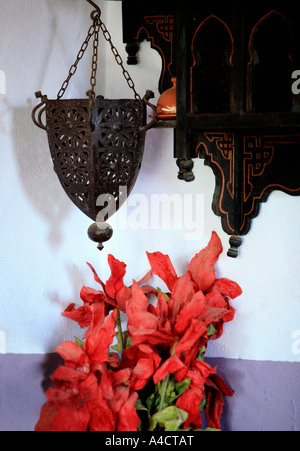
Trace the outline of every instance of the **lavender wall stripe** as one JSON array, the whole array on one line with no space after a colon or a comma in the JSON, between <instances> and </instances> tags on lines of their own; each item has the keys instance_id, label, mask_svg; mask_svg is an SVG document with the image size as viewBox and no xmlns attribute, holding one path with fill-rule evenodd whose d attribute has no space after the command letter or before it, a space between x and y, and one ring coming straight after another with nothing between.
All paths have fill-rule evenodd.
<instances>
[{"instance_id":1,"label":"lavender wall stripe","mask_svg":"<svg viewBox=\"0 0 300 451\"><path fill-rule=\"evenodd\" d=\"M207 362L213 366L218 366L218 372L235 392L235 397L225 399L224 413L222 419L222 426L224 431L300 431L300 363L292 363L211 358ZM37 355L21 354L0 355L0 431L33 431L39 417L40 409L45 401L44 391L50 386L50 377L54 371L61 363L60 357L55 354Z\"/></svg>"}]
</instances>

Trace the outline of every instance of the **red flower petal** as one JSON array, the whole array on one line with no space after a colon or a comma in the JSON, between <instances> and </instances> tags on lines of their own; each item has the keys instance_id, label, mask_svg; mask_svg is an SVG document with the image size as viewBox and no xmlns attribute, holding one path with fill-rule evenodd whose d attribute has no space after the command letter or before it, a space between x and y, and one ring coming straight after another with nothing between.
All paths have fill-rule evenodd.
<instances>
[{"instance_id":1,"label":"red flower petal","mask_svg":"<svg viewBox=\"0 0 300 451\"><path fill-rule=\"evenodd\" d=\"M134 390L138 390L138 384L145 386L149 379L159 366L161 361L161 357L148 345L142 344L138 346L133 346L123 351L122 358L122 367L127 369L131 368L132 372L132 377L130 381L130 386L134 388ZM143 372L146 367L147 375ZM147 360L151 363L145 362Z\"/></svg>"},{"instance_id":2,"label":"red flower petal","mask_svg":"<svg viewBox=\"0 0 300 451\"><path fill-rule=\"evenodd\" d=\"M207 340L207 328L203 324L198 321L193 319L190 324L183 336L179 342L176 346L175 350L175 354L179 356L182 354L185 354L193 356L194 346L196 346L198 350L201 346L199 342L201 338L205 343Z\"/></svg>"},{"instance_id":3,"label":"red flower petal","mask_svg":"<svg viewBox=\"0 0 300 451\"><path fill-rule=\"evenodd\" d=\"M65 365L71 367L71 368L84 367L89 364L89 360L87 356L83 350L74 342L68 341L69 342L62 343L55 351L62 357L65 362Z\"/></svg>"},{"instance_id":4,"label":"red flower petal","mask_svg":"<svg viewBox=\"0 0 300 451\"><path fill-rule=\"evenodd\" d=\"M93 304L91 303L100 302L106 302L107 298L104 292L96 290L92 288L84 286L81 290L80 295L81 298L83 302Z\"/></svg>"},{"instance_id":5,"label":"red flower petal","mask_svg":"<svg viewBox=\"0 0 300 451\"><path fill-rule=\"evenodd\" d=\"M189 425L194 423L198 425L198 428L201 424L201 415L199 411L199 406L203 398L204 394L204 385L197 388L197 389L193 388L189 388L176 402L176 407L180 408L189 414L188 418L184 424L183 428L187 428Z\"/></svg>"},{"instance_id":6,"label":"red flower petal","mask_svg":"<svg viewBox=\"0 0 300 451\"><path fill-rule=\"evenodd\" d=\"M108 403L102 396L101 390L99 389L97 397L92 403L89 403L89 409L91 418L89 424L89 431L94 432L108 431L107 432L115 431L116 427L116 420L117 422L116 414L113 412Z\"/></svg>"},{"instance_id":7,"label":"red flower petal","mask_svg":"<svg viewBox=\"0 0 300 451\"><path fill-rule=\"evenodd\" d=\"M131 297L128 299L126 307L126 311L128 316L128 322L134 324L135 324L135 315L138 313L143 312L147 312L147 308L148 300L142 290L137 283L138 282L133 281L133 283L131 293Z\"/></svg>"},{"instance_id":8,"label":"red flower petal","mask_svg":"<svg viewBox=\"0 0 300 451\"><path fill-rule=\"evenodd\" d=\"M124 313L126 313L126 304L128 300L131 296L131 289L127 287L124 285L116 294L116 303L119 309L120 310Z\"/></svg>"},{"instance_id":9,"label":"red flower petal","mask_svg":"<svg viewBox=\"0 0 300 451\"><path fill-rule=\"evenodd\" d=\"M190 273L193 281L197 284L199 290L204 291L208 290L212 286L215 281L215 269L214 267L217 261L219 256L222 252L222 245L220 240L217 234L213 231L211 239L207 247L194 257L188 267Z\"/></svg>"},{"instance_id":10,"label":"red flower petal","mask_svg":"<svg viewBox=\"0 0 300 451\"><path fill-rule=\"evenodd\" d=\"M87 431L88 423L90 418L90 414L86 405L78 406L75 405L71 402L68 402L58 405L51 403L47 403L42 407L39 420L35 427L35 431L40 432L83 432Z\"/></svg>"},{"instance_id":11,"label":"red flower petal","mask_svg":"<svg viewBox=\"0 0 300 451\"><path fill-rule=\"evenodd\" d=\"M166 332L155 331L152 329L136 329L132 327L128 329L132 338L132 345L139 345L143 343L146 343L150 345L161 345L172 346L173 343L179 340L179 336L174 336L170 334L164 333Z\"/></svg>"},{"instance_id":12,"label":"red flower petal","mask_svg":"<svg viewBox=\"0 0 300 451\"><path fill-rule=\"evenodd\" d=\"M179 359L177 355L174 355L164 362L164 363L156 372L153 377L153 381L155 385L156 384L167 377L168 374L174 374L180 370L181 369L187 370L183 362Z\"/></svg>"},{"instance_id":13,"label":"red flower petal","mask_svg":"<svg viewBox=\"0 0 300 451\"><path fill-rule=\"evenodd\" d=\"M90 268L92 271L93 272L95 281L101 285L104 291L105 291L105 285L98 276L95 270L91 264L87 262L87 264Z\"/></svg>"},{"instance_id":14,"label":"red flower petal","mask_svg":"<svg viewBox=\"0 0 300 451\"><path fill-rule=\"evenodd\" d=\"M205 294L205 298L207 305L217 308L226 309L228 308L228 303L224 297L220 292L214 285L210 291Z\"/></svg>"},{"instance_id":15,"label":"red flower petal","mask_svg":"<svg viewBox=\"0 0 300 451\"><path fill-rule=\"evenodd\" d=\"M113 398L109 400L109 404L112 409L114 413L118 414L123 405L125 404L128 399L130 395L130 388L123 385L115 388L113 395Z\"/></svg>"},{"instance_id":16,"label":"red flower petal","mask_svg":"<svg viewBox=\"0 0 300 451\"><path fill-rule=\"evenodd\" d=\"M147 299L142 291L136 295L138 297L132 296L127 304L128 322L128 328L129 332L135 329L137 330L141 329L150 331L155 332L158 326L159 318L153 314L148 312L144 310L146 306ZM138 310L138 305L141 305L141 310ZM144 301L143 297L146 298Z\"/></svg>"},{"instance_id":17,"label":"red flower petal","mask_svg":"<svg viewBox=\"0 0 300 451\"><path fill-rule=\"evenodd\" d=\"M128 382L132 374L132 372L128 367L117 372L112 372L111 374L111 378L113 386L113 388L114 388L119 385L121 385Z\"/></svg>"},{"instance_id":18,"label":"red flower petal","mask_svg":"<svg viewBox=\"0 0 300 451\"><path fill-rule=\"evenodd\" d=\"M108 358L108 352L109 348L113 342L115 334L115 327L117 312L117 310L115 310L100 328L91 334L90 334L85 343L83 347L83 350L88 356L92 365L97 365L103 362L106 362Z\"/></svg>"},{"instance_id":19,"label":"red flower petal","mask_svg":"<svg viewBox=\"0 0 300 451\"><path fill-rule=\"evenodd\" d=\"M123 279L126 273L126 264L116 259L111 255L108 256L108 261L111 271L111 275L109 279L106 283L106 294L113 299L116 299L116 296L119 290L124 287Z\"/></svg>"},{"instance_id":20,"label":"red flower petal","mask_svg":"<svg viewBox=\"0 0 300 451\"><path fill-rule=\"evenodd\" d=\"M151 277L152 273L151 269L141 280L137 282L139 286L140 285L141 285L149 281Z\"/></svg>"},{"instance_id":21,"label":"red flower petal","mask_svg":"<svg viewBox=\"0 0 300 451\"><path fill-rule=\"evenodd\" d=\"M111 373L104 364L100 364L96 366L95 365L94 370L97 375L99 382L99 390L103 399L109 402L113 399L114 394L113 389L113 381L111 375Z\"/></svg>"},{"instance_id":22,"label":"red flower petal","mask_svg":"<svg viewBox=\"0 0 300 451\"><path fill-rule=\"evenodd\" d=\"M227 296L231 299L234 299L242 294L242 290L238 284L232 281L225 278L221 278L223 279L216 280L215 287L221 294Z\"/></svg>"},{"instance_id":23,"label":"red flower petal","mask_svg":"<svg viewBox=\"0 0 300 451\"><path fill-rule=\"evenodd\" d=\"M76 369L64 366L61 366L57 368L57 369L54 373L51 378L56 384L58 382L61 383L65 382L72 385L78 384L81 381L87 378L87 373Z\"/></svg>"},{"instance_id":24,"label":"red flower petal","mask_svg":"<svg viewBox=\"0 0 300 451\"><path fill-rule=\"evenodd\" d=\"M134 391L138 391L143 389L153 374L155 370L155 368L153 360L145 358L146 359L140 359L135 367L133 371L132 378L130 382L130 385Z\"/></svg>"},{"instance_id":25,"label":"red flower petal","mask_svg":"<svg viewBox=\"0 0 300 451\"><path fill-rule=\"evenodd\" d=\"M200 319L207 307L204 294L200 291L193 295L191 299L185 303L182 308L176 321L175 327L175 331L180 335L182 335L190 324L192 319L196 319L200 318Z\"/></svg>"},{"instance_id":26,"label":"red flower petal","mask_svg":"<svg viewBox=\"0 0 300 451\"><path fill-rule=\"evenodd\" d=\"M159 317L154 314L149 312L147 308L148 300L141 289L135 281L134 282L132 288L132 297L128 300L126 309L128 317L128 330L132 339L132 344L133 346L145 343L153 345L160 344L165 344L169 345L178 340L178 337L174 336L170 331L160 331L159 326L160 322ZM155 308L151 310L155 313Z\"/></svg>"},{"instance_id":27,"label":"red flower petal","mask_svg":"<svg viewBox=\"0 0 300 451\"><path fill-rule=\"evenodd\" d=\"M160 277L165 283L170 291L172 291L174 284L177 279L177 275L175 270L168 255L165 255L159 252L153 253L147 253L148 258L152 271L152 273Z\"/></svg>"},{"instance_id":28,"label":"red flower petal","mask_svg":"<svg viewBox=\"0 0 300 451\"><path fill-rule=\"evenodd\" d=\"M118 417L118 422L117 431L124 431L122 432L131 431L137 431L140 423L140 419L137 414L135 406L138 398L138 394L133 392L126 402L122 407L119 412Z\"/></svg>"},{"instance_id":29,"label":"red flower petal","mask_svg":"<svg viewBox=\"0 0 300 451\"><path fill-rule=\"evenodd\" d=\"M229 396L233 396L234 392L230 390L221 377L213 373L206 382L206 392L207 406L205 410L205 416L208 426L215 429L221 429L220 420L223 410L224 402L223 395Z\"/></svg>"},{"instance_id":30,"label":"red flower petal","mask_svg":"<svg viewBox=\"0 0 300 451\"><path fill-rule=\"evenodd\" d=\"M65 387L66 391L61 390L49 389L46 394L49 400L42 408L39 421L34 429L37 431L87 431L90 418L89 403L92 403L96 397L97 391L97 379L94 374L86 375L82 381L78 377L77 384L70 384ZM70 382L76 382L75 372L70 368L61 367L56 373L57 381L60 379L69 379Z\"/></svg>"},{"instance_id":31,"label":"red flower petal","mask_svg":"<svg viewBox=\"0 0 300 451\"><path fill-rule=\"evenodd\" d=\"M79 308L75 310L75 304L70 304L67 308L63 313L62 315L78 323L81 328L84 328L89 326L92 320L92 312L85 306L79 307Z\"/></svg>"},{"instance_id":32,"label":"red flower petal","mask_svg":"<svg viewBox=\"0 0 300 451\"><path fill-rule=\"evenodd\" d=\"M85 339L94 331L100 326L102 325L104 321L106 316L107 306L103 303L95 303L90 306L90 308L92 315L90 326L86 331L83 338Z\"/></svg>"},{"instance_id":33,"label":"red flower petal","mask_svg":"<svg viewBox=\"0 0 300 451\"><path fill-rule=\"evenodd\" d=\"M192 365L194 371L196 370L197 372L203 380L207 380L210 377L215 375L217 368L212 368L208 363L201 361L194 361Z\"/></svg>"},{"instance_id":34,"label":"red flower petal","mask_svg":"<svg viewBox=\"0 0 300 451\"><path fill-rule=\"evenodd\" d=\"M161 292L160 295L159 294L158 299L156 307L157 316L161 317L162 318L168 318L169 314L169 311L168 304L165 297Z\"/></svg>"},{"instance_id":35,"label":"red flower petal","mask_svg":"<svg viewBox=\"0 0 300 451\"><path fill-rule=\"evenodd\" d=\"M169 317L172 321L176 321L180 311L184 306L190 302L195 293L194 283L191 281L191 277L189 273L188 273L179 278L177 280L174 284L173 289L172 296L170 301L168 305L169 311Z\"/></svg>"}]
</instances>

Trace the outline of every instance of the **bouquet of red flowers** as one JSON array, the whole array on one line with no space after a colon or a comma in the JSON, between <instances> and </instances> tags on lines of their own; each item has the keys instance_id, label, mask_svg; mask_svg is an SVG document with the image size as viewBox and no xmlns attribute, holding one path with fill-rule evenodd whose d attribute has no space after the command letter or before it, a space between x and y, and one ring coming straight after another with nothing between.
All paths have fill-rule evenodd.
<instances>
[{"instance_id":1,"label":"bouquet of red flowers","mask_svg":"<svg viewBox=\"0 0 300 451\"><path fill-rule=\"evenodd\" d=\"M209 341L221 337L224 323L233 320L235 311L228 301L243 293L237 284L227 279L216 279L215 264L222 251L222 246L217 234L213 232L209 245L192 259L185 275L178 277L169 257L159 252L147 254L151 269L145 278L129 287L124 284L123 280L126 273L126 265L110 255L108 261L112 275L104 284L90 264L96 282L101 285L101 291L83 286L80 296L84 305L76 309L73 303L62 314L78 323L86 331L82 341L78 339L61 344L56 350L65 362L52 375L53 385L46 393L48 401L42 408L35 431L161 431L198 430L203 428L203 414L209 429L220 429L220 419L223 409L223 396L232 396L234 392L230 390L221 377L203 360ZM152 274L160 276L170 291L166 293L146 285ZM128 317L127 330L122 331L121 311ZM149 294L157 296L156 304L148 300Z\"/></svg>"}]
</instances>

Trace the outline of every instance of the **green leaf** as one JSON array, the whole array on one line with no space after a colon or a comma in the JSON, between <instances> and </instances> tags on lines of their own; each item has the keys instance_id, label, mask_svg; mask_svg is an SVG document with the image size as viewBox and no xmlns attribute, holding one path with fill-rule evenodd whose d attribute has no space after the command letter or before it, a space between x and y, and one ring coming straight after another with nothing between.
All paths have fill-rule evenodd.
<instances>
[{"instance_id":1,"label":"green leaf","mask_svg":"<svg viewBox=\"0 0 300 451\"><path fill-rule=\"evenodd\" d=\"M217 331L213 325L214 324L210 324L206 327L208 328L207 336L209 337L215 334Z\"/></svg>"},{"instance_id":2,"label":"green leaf","mask_svg":"<svg viewBox=\"0 0 300 451\"><path fill-rule=\"evenodd\" d=\"M112 349L120 354L121 354L122 350L122 346L125 349L130 348L132 344L132 340L130 336L129 335L128 331L123 332L122 335L119 331L116 333L117 343L117 344L113 346L112 345Z\"/></svg>"},{"instance_id":3,"label":"green leaf","mask_svg":"<svg viewBox=\"0 0 300 451\"><path fill-rule=\"evenodd\" d=\"M196 358L197 361L204 361L204 356L207 349L206 346L202 346L204 347L200 348L198 354Z\"/></svg>"},{"instance_id":4,"label":"green leaf","mask_svg":"<svg viewBox=\"0 0 300 451\"><path fill-rule=\"evenodd\" d=\"M144 412L146 412L146 419L148 420L147 429L149 431L154 431L155 428L157 424L155 420L151 417L149 410L143 405L141 400L139 399L138 399L135 406L137 411ZM141 425L141 430L145 430L141 421L140 427Z\"/></svg>"},{"instance_id":5,"label":"green leaf","mask_svg":"<svg viewBox=\"0 0 300 451\"><path fill-rule=\"evenodd\" d=\"M177 399L184 393L187 391L190 385L191 381L191 379L187 379L183 381L178 383L173 383L176 381L170 381L165 397L165 401L164 406L166 407L174 404Z\"/></svg>"},{"instance_id":6,"label":"green leaf","mask_svg":"<svg viewBox=\"0 0 300 451\"><path fill-rule=\"evenodd\" d=\"M84 342L78 338L77 337L73 337L75 338L75 343L82 349L84 345Z\"/></svg>"},{"instance_id":7,"label":"green leaf","mask_svg":"<svg viewBox=\"0 0 300 451\"><path fill-rule=\"evenodd\" d=\"M165 292L164 294L160 288L157 288L158 297L161 293L165 299L167 303L169 303L171 299Z\"/></svg>"},{"instance_id":8,"label":"green leaf","mask_svg":"<svg viewBox=\"0 0 300 451\"><path fill-rule=\"evenodd\" d=\"M206 407L207 403L205 398L204 396L199 406L199 412L201 413Z\"/></svg>"},{"instance_id":9,"label":"green leaf","mask_svg":"<svg viewBox=\"0 0 300 451\"><path fill-rule=\"evenodd\" d=\"M183 380L183 381L176 384L175 383L174 390L176 394L176 399L181 396L181 395L187 391L191 383L191 379L185 379L187 380Z\"/></svg>"},{"instance_id":10,"label":"green leaf","mask_svg":"<svg viewBox=\"0 0 300 451\"><path fill-rule=\"evenodd\" d=\"M180 409L175 406L170 406L158 412L151 417L159 426L164 428L166 432L167 431L177 431L180 427L188 418L188 413Z\"/></svg>"},{"instance_id":11,"label":"green leaf","mask_svg":"<svg viewBox=\"0 0 300 451\"><path fill-rule=\"evenodd\" d=\"M111 347L113 350L120 354L121 354L122 350L122 345L121 343L119 334L116 335L117 339L117 344Z\"/></svg>"},{"instance_id":12,"label":"green leaf","mask_svg":"<svg viewBox=\"0 0 300 451\"><path fill-rule=\"evenodd\" d=\"M127 349L131 347L132 345L132 340L131 336L130 336L128 331L126 331L123 333L125 349Z\"/></svg>"}]
</instances>

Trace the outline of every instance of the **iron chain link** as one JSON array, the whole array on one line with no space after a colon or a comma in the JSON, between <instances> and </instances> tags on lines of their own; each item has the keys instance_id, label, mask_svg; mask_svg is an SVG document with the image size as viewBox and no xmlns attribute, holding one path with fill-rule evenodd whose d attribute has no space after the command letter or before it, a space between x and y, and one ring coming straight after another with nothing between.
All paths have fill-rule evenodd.
<instances>
[{"instance_id":1,"label":"iron chain link","mask_svg":"<svg viewBox=\"0 0 300 451\"><path fill-rule=\"evenodd\" d=\"M95 94L96 79L98 62L98 56L99 38L100 24L97 22L95 22L94 31L93 51L92 62L92 71L90 80L91 88L92 93Z\"/></svg>"},{"instance_id":2,"label":"iron chain link","mask_svg":"<svg viewBox=\"0 0 300 451\"><path fill-rule=\"evenodd\" d=\"M103 33L103 35L106 40L110 44L112 52L118 65L121 67L123 74L124 77L129 87L129 88L133 90L135 99L140 100L142 100L140 96L137 92L135 88L135 84L130 75L128 71L125 69L123 60L119 53L117 49L114 45L112 41L112 38L107 28L103 22L101 20L99 16L99 21L101 29Z\"/></svg>"},{"instance_id":3,"label":"iron chain link","mask_svg":"<svg viewBox=\"0 0 300 451\"><path fill-rule=\"evenodd\" d=\"M95 32L95 24L93 23L90 28L88 32L88 34L77 55L75 63L70 67L69 73L67 78L62 85L60 90L57 95L57 100L61 99L65 93L68 87L70 80L75 73L76 73L78 65L80 61L83 57L88 47L89 42Z\"/></svg>"},{"instance_id":4,"label":"iron chain link","mask_svg":"<svg viewBox=\"0 0 300 451\"><path fill-rule=\"evenodd\" d=\"M92 70L90 81L91 85L91 93L93 97L95 94L96 78L98 62L99 34L100 29L102 30L105 40L109 43L116 62L121 68L124 77L129 87L134 93L135 99L140 100L142 99L135 89L135 84L127 70L125 69L123 60L114 44L113 44L111 35L106 26L102 21L99 14L95 12L96 13L92 13L93 23L89 29L88 34L77 55L75 63L70 68L67 78L62 85L57 97L58 100L62 98L66 91L69 85L69 83L72 77L76 72L80 61L83 57L88 47L89 42L94 35L93 45Z\"/></svg>"}]
</instances>

